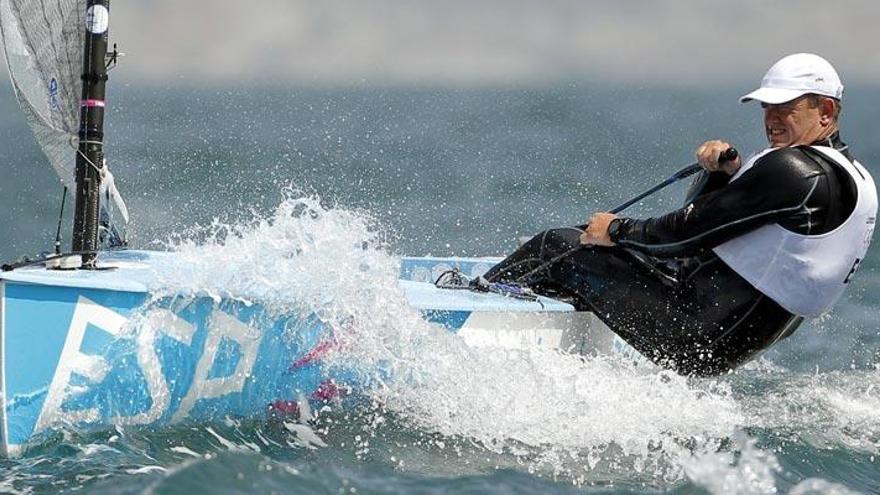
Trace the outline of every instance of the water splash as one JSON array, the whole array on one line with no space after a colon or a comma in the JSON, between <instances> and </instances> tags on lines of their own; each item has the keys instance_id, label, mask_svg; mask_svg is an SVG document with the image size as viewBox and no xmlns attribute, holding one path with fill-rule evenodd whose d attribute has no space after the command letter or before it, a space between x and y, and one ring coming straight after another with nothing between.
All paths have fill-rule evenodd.
<instances>
[{"instance_id":1,"label":"water splash","mask_svg":"<svg viewBox=\"0 0 880 495\"><path fill-rule=\"evenodd\" d=\"M880 456L880 416L877 412L880 408L880 370L865 370L802 375L787 373L761 376L764 385L758 394L748 393L738 399L748 416L747 425L783 433L792 440L804 442L821 449L841 448L867 455Z\"/></svg>"},{"instance_id":2,"label":"water splash","mask_svg":"<svg viewBox=\"0 0 880 495\"><path fill-rule=\"evenodd\" d=\"M809 441L872 451L877 449L876 432L876 372L863 382L846 373L810 378L791 374L769 362L750 366L743 373L715 380L687 379L669 372L652 372L615 358L587 358L538 349L470 348L460 339L424 321L408 304L397 283L400 260L389 252L379 222L363 212L324 207L318 197L299 197L291 190L271 215L236 224L217 222L168 243L177 255L157 273L156 297L174 294L208 295L260 304L275 315L317 313L336 342L327 364L354 370L366 388L361 391L412 430L441 436L441 443L458 442L474 445L528 471L566 477L577 484L606 479L626 479L666 487L689 479L716 493L729 485L710 485L707 472L749 487L747 493L766 493L779 475L773 455L758 448L745 432L788 427L826 437ZM799 407L805 400L822 413L817 416ZM854 440L843 433L853 429L862 432Z\"/></svg>"},{"instance_id":3,"label":"water splash","mask_svg":"<svg viewBox=\"0 0 880 495\"><path fill-rule=\"evenodd\" d=\"M157 298L173 295L208 295L216 299L227 298L260 304L272 315L315 314L333 331L342 328L350 321L365 321L383 314L372 309L382 307L387 298L402 299L402 293L395 283L400 259L387 254L382 232L372 218L365 213L338 208L324 208L317 197L297 197L293 189L284 191L285 199L268 217L255 216L251 223L231 224L216 220L206 228L195 229L166 243L176 253L171 261L157 268L156 283L152 293Z\"/></svg>"},{"instance_id":4,"label":"water splash","mask_svg":"<svg viewBox=\"0 0 880 495\"><path fill-rule=\"evenodd\" d=\"M161 268L156 294L204 294L259 303L276 314L315 312L332 331L338 345L328 358L330 365L353 369L368 388L365 392L417 429L472 440L494 453L513 453L532 468L557 473L582 473L597 469L657 471L662 478L678 479L682 470L675 461L682 446L713 448L745 419L725 383L689 380L669 372L652 373L621 360L562 355L555 351L468 347L462 340L424 321L418 312L409 307L398 284L399 258L389 254L375 221L361 212L323 207L317 197L295 197L291 191L271 216L236 225L217 222L201 232L198 240L174 241L175 260ZM602 462L608 455L622 461Z\"/></svg>"},{"instance_id":5,"label":"water splash","mask_svg":"<svg viewBox=\"0 0 880 495\"><path fill-rule=\"evenodd\" d=\"M758 494L772 495L778 493L774 476L782 470L776 457L771 453L763 451L756 446L756 441L740 431L733 436L734 451L708 452L693 456L683 462L686 473L691 481L715 494L743 495Z\"/></svg>"}]
</instances>

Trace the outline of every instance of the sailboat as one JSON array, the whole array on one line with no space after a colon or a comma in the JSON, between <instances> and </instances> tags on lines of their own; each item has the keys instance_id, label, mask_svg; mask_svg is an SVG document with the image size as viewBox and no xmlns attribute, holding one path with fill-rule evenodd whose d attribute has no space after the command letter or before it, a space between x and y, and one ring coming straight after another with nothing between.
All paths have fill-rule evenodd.
<instances>
[{"instance_id":1,"label":"sailboat","mask_svg":"<svg viewBox=\"0 0 880 495\"><path fill-rule=\"evenodd\" d=\"M20 455L43 434L57 427L95 429L118 425L161 425L184 421L212 421L228 417L260 417L273 410L283 410L302 398L312 401L329 400L344 381L353 379L320 364L328 341L326 323L318 313L278 314L255 301L213 294L156 294L156 268L174 261L177 253L124 249L124 225L129 215L104 158L105 90L108 70L118 61L117 49L108 50L110 0L0 0L0 25L5 53L15 94L39 144L65 186L76 193L71 250L63 253L57 238L55 253L39 260L5 265L0 275L0 455ZM491 258L443 258L405 257L400 264L399 285L409 305L421 312L424 318L476 345L541 346L576 352L626 351L627 346L590 313L578 312L565 302L538 296L440 289L433 282L438 274L451 271L477 277L499 260Z\"/></svg>"}]
</instances>

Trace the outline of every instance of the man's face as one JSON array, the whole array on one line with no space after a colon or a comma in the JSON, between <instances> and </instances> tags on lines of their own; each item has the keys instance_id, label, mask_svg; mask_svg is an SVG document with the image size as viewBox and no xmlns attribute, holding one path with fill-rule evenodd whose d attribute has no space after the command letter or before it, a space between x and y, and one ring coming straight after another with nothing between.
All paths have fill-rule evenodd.
<instances>
[{"instance_id":1,"label":"man's face","mask_svg":"<svg viewBox=\"0 0 880 495\"><path fill-rule=\"evenodd\" d=\"M769 141L772 147L784 147L811 144L821 137L827 128L823 123L823 117L820 105L813 105L808 96L806 95L782 104L769 104L763 103L765 130Z\"/></svg>"}]
</instances>

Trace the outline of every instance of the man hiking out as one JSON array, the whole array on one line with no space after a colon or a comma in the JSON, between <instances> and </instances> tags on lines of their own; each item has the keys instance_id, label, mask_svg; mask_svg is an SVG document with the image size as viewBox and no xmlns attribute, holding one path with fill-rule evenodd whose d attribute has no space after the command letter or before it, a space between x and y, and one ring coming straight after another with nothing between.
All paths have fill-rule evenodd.
<instances>
[{"instance_id":1,"label":"man hiking out","mask_svg":"<svg viewBox=\"0 0 880 495\"><path fill-rule=\"evenodd\" d=\"M804 318L824 314L843 292L868 250L877 211L877 193L870 173L853 158L838 129L843 85L832 64L817 55L803 53L786 56L770 68L758 89L740 99L761 102L769 147L744 160L739 157L724 162L722 158L731 145L721 140L706 141L696 151L697 161L706 170L696 179L684 207L659 217L643 219L620 217L610 213L595 213L586 226L549 230L538 235L485 274L487 281L526 284L537 292L570 298L578 309L592 311L629 344L654 362L687 374L711 375L729 371L793 332Z\"/></svg>"}]
</instances>

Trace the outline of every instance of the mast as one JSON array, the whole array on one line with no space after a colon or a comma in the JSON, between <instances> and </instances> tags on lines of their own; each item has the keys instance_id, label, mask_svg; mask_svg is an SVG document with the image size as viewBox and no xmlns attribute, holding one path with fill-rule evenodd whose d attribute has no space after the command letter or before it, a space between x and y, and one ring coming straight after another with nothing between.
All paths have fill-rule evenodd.
<instances>
[{"instance_id":1,"label":"mast","mask_svg":"<svg viewBox=\"0 0 880 495\"><path fill-rule=\"evenodd\" d=\"M82 75L83 85L80 115L79 146L76 158L76 169L75 173L76 187L72 251L77 252L85 251L82 268L94 269L98 239L101 174L104 164L103 140L104 132L105 89L107 78L105 58L107 51L109 20L109 0L87 0L85 44Z\"/></svg>"}]
</instances>

